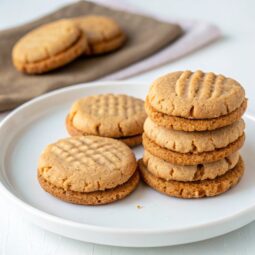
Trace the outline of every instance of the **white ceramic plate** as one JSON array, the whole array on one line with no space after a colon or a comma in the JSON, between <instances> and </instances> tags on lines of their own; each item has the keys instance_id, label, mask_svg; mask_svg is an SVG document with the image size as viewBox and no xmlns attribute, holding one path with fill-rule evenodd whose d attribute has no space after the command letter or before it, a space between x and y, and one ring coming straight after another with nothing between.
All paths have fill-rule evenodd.
<instances>
[{"instance_id":1,"label":"white ceramic plate","mask_svg":"<svg viewBox=\"0 0 255 255\"><path fill-rule=\"evenodd\" d=\"M255 219L255 179L254 162L255 140L255 118L248 114L244 117L247 125L246 131L247 137L242 153L246 166L246 172L240 183L230 191L218 197L194 200L187 200L168 197L157 192L142 184L134 193L124 200L108 205L92 207L75 205L63 202L42 191L36 179L38 158L44 146L68 135L64 124L66 115L73 101L83 96L105 93L123 93L144 98L148 90L149 84L122 82L102 82L100 83L79 85L56 91L37 98L25 104L10 114L2 123L0 127L0 142L1 146L0 161L0 192L6 196L29 220L41 227L61 235L84 241L102 244L122 246L145 247L173 245L197 241L220 235L239 228ZM138 159L142 154L142 146L134 150ZM137 205L141 205L143 207L138 210Z\"/></svg>"}]
</instances>

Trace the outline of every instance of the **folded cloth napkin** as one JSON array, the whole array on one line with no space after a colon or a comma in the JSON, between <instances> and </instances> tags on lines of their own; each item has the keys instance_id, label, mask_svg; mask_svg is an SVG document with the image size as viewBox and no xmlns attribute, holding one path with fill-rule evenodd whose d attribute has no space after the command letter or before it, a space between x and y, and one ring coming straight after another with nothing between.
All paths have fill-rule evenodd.
<instances>
[{"instance_id":1,"label":"folded cloth napkin","mask_svg":"<svg viewBox=\"0 0 255 255\"><path fill-rule=\"evenodd\" d=\"M51 90L67 86L73 84L94 80L124 68L153 54L174 40L182 34L181 28L173 23L166 23L147 16L112 9L91 2L81 1L76 3L66 6L44 17L30 23L11 29L0 31L0 111L9 110L30 99ZM127 34L128 40L124 47L115 52L101 56L93 57L82 57L62 68L42 75L27 75L16 71L12 64L11 57L12 47L18 39L29 31L42 24L47 23L62 18L68 18L90 14L96 14L109 16L114 18L121 26Z\"/></svg>"},{"instance_id":2,"label":"folded cloth napkin","mask_svg":"<svg viewBox=\"0 0 255 255\"><path fill-rule=\"evenodd\" d=\"M145 11L123 1L115 0L92 0L95 2L105 5L110 6L116 9L142 14L146 14L159 20L171 23L179 24L184 32L182 36L167 46L163 48L156 53L136 63L111 74L104 77L100 80L115 80L124 79L144 72L171 62L184 56L199 49L212 42L215 41L221 37L221 32L219 28L213 24L203 21L191 20L175 19L170 16L166 16L158 15L152 12Z\"/></svg>"}]
</instances>

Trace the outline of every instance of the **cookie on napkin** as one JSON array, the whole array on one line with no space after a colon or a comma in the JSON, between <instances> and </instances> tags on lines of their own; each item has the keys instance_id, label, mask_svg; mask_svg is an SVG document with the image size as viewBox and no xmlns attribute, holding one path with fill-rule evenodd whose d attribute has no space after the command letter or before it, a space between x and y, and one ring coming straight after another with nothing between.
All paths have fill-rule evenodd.
<instances>
[{"instance_id":1,"label":"cookie on napkin","mask_svg":"<svg viewBox=\"0 0 255 255\"><path fill-rule=\"evenodd\" d=\"M84 52L88 47L86 36L81 31L71 20L63 19L39 27L33 30L24 36L15 44L12 53L13 64L19 71L31 74L37 74L46 72L60 67L72 61Z\"/></svg>"}]
</instances>

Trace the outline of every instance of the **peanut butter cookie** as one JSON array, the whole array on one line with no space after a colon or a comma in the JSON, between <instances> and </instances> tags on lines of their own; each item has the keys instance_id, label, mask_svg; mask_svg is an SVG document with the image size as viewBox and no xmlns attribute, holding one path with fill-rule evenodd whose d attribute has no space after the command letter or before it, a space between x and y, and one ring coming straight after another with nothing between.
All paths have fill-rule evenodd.
<instances>
[{"instance_id":1,"label":"peanut butter cookie","mask_svg":"<svg viewBox=\"0 0 255 255\"><path fill-rule=\"evenodd\" d=\"M140 180L136 170L137 166L135 157L132 151L123 143L113 139L93 136L78 136L60 140L55 143L48 145L41 155L38 168L38 179L43 189L55 196L66 201L82 204L102 204L111 202L123 198L134 190Z\"/></svg>"},{"instance_id":2,"label":"peanut butter cookie","mask_svg":"<svg viewBox=\"0 0 255 255\"><path fill-rule=\"evenodd\" d=\"M169 181L169 180L182 181L194 181L210 179L214 179L219 176L224 174L231 169L236 165L239 159L239 152L236 152L230 155L225 158L209 163L203 163L195 165L186 165L186 166L174 164L168 162L152 155L152 154L145 150L143 158L143 162L147 168L147 170L155 176L163 179Z\"/></svg>"},{"instance_id":3,"label":"peanut butter cookie","mask_svg":"<svg viewBox=\"0 0 255 255\"><path fill-rule=\"evenodd\" d=\"M76 101L73 105L66 119L66 126L69 134L73 136L78 135L94 135L119 139L121 141L132 147L141 143L142 138L143 126L146 115L144 108L144 104L143 100L126 95L104 94L103 95L89 96Z\"/></svg>"},{"instance_id":4,"label":"peanut butter cookie","mask_svg":"<svg viewBox=\"0 0 255 255\"><path fill-rule=\"evenodd\" d=\"M31 74L44 73L62 66L72 61L84 52L87 48L87 40L85 36L77 26L72 21L63 19L41 26L22 37L15 45L12 53L13 63L17 70Z\"/></svg>"},{"instance_id":5,"label":"peanut butter cookie","mask_svg":"<svg viewBox=\"0 0 255 255\"><path fill-rule=\"evenodd\" d=\"M106 53L115 50L119 48L123 45L126 40L126 36L125 34L116 21L109 17L92 15L90 16L84 16L73 19L76 25L81 29L88 39L89 48L84 53L90 55Z\"/></svg>"},{"instance_id":6,"label":"peanut butter cookie","mask_svg":"<svg viewBox=\"0 0 255 255\"><path fill-rule=\"evenodd\" d=\"M191 182L187 182L173 181L174 180L167 181L163 179L156 177L148 171L142 160L139 160L138 165L139 163L139 169L144 182L154 189L166 195L181 198L194 198L209 197L218 195L225 192L237 184L243 175L244 171L244 164L242 158L240 157L239 161L235 167L231 170L227 171L224 175L217 177L216 179Z\"/></svg>"},{"instance_id":7,"label":"peanut butter cookie","mask_svg":"<svg viewBox=\"0 0 255 255\"><path fill-rule=\"evenodd\" d=\"M196 131L210 130L231 124L240 118L246 109L247 101L245 98L245 93L243 88L236 80L221 75L217 75L211 72L207 73L200 71L193 72L189 71L179 71L170 73L155 80L151 86L147 96L146 109L148 115L160 125L167 127L171 127L178 130L191 131L198 130Z\"/></svg>"}]
</instances>

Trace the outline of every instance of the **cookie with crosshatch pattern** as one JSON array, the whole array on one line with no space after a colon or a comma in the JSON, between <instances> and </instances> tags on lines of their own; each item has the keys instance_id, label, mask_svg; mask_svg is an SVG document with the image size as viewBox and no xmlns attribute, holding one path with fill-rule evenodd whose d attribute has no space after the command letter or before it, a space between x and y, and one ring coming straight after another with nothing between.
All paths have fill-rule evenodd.
<instances>
[{"instance_id":1,"label":"cookie with crosshatch pattern","mask_svg":"<svg viewBox=\"0 0 255 255\"><path fill-rule=\"evenodd\" d=\"M56 197L65 201L77 204L94 205L110 203L123 198L130 194L137 186L139 182L139 175L137 169L137 165L135 157L131 149L123 143L117 140L109 138L94 136L77 136L60 140L47 146L40 156L38 168L38 179L41 186L44 190Z\"/></svg>"},{"instance_id":2,"label":"cookie with crosshatch pattern","mask_svg":"<svg viewBox=\"0 0 255 255\"><path fill-rule=\"evenodd\" d=\"M170 73L156 79L151 86L146 99L145 108L148 115L158 125L177 130L190 131L199 131L212 130L229 125L240 119L247 107L247 101L243 87L234 79L210 72L206 73L199 70L194 72L190 71L179 71Z\"/></svg>"},{"instance_id":3,"label":"cookie with crosshatch pattern","mask_svg":"<svg viewBox=\"0 0 255 255\"><path fill-rule=\"evenodd\" d=\"M73 104L69 113L66 119L66 127L70 135L74 136L79 135L94 135L114 138L123 142L132 147L141 143L142 139L143 126L146 116L144 108L144 101L140 99L131 96L119 94L103 94L101 95L89 96L78 100Z\"/></svg>"}]
</instances>

